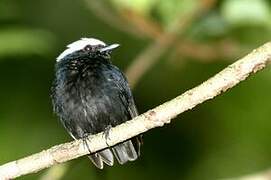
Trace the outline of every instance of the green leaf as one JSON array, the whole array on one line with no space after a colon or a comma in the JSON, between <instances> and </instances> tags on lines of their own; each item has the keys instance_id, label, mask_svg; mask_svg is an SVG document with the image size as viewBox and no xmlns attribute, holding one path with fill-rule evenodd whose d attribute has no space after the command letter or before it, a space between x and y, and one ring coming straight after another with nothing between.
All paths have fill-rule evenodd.
<instances>
[{"instance_id":1,"label":"green leaf","mask_svg":"<svg viewBox=\"0 0 271 180\"><path fill-rule=\"evenodd\" d=\"M229 26L227 22L225 22L225 19L220 16L217 12L214 12L210 13L203 18L201 18L198 22L193 24L189 31L189 35L192 38L213 37L221 37L227 33L228 33L229 29Z\"/></svg>"},{"instance_id":2,"label":"green leaf","mask_svg":"<svg viewBox=\"0 0 271 180\"><path fill-rule=\"evenodd\" d=\"M46 31L33 29L20 28L16 28L12 27L14 28L9 28L1 30L0 31L0 58L2 58L8 56L15 56L19 55L23 56L33 54L41 55L45 55L49 53L49 52L53 50L54 40L53 35L50 33Z\"/></svg>"},{"instance_id":3,"label":"green leaf","mask_svg":"<svg viewBox=\"0 0 271 180\"><path fill-rule=\"evenodd\" d=\"M17 12L19 12L17 7L14 2L9 1L5 1L4 0L0 1L0 20L8 20L17 18L19 13Z\"/></svg>"},{"instance_id":4,"label":"green leaf","mask_svg":"<svg viewBox=\"0 0 271 180\"><path fill-rule=\"evenodd\" d=\"M137 12L141 14L150 14L153 7L156 4L157 0L111 0L115 7L116 6L117 8L130 9Z\"/></svg>"},{"instance_id":5,"label":"green leaf","mask_svg":"<svg viewBox=\"0 0 271 180\"><path fill-rule=\"evenodd\" d=\"M197 1L193 0L181 0L183 1L175 0L160 0L158 6L158 13L161 19L164 24L169 24L177 18L181 18L179 17L182 16L185 18L185 16L195 9L196 5L198 4Z\"/></svg>"},{"instance_id":6,"label":"green leaf","mask_svg":"<svg viewBox=\"0 0 271 180\"><path fill-rule=\"evenodd\" d=\"M226 0L222 5L222 9L221 9L223 17L230 23L234 25L268 25L270 24L271 16L270 10L268 4L265 0Z\"/></svg>"}]
</instances>

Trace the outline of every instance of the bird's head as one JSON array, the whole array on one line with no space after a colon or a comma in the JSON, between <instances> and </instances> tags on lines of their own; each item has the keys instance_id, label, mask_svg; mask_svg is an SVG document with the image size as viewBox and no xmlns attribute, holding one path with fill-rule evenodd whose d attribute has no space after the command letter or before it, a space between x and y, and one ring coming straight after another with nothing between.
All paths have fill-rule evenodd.
<instances>
[{"instance_id":1,"label":"bird's head","mask_svg":"<svg viewBox=\"0 0 271 180\"><path fill-rule=\"evenodd\" d=\"M80 54L84 55L88 54L87 55L95 57L99 56L108 57L112 50L120 46L118 45L120 44L114 44L108 45L103 42L103 41L93 38L81 38L81 39L72 43L68 45L66 50L61 53L57 58L57 62L58 62L65 58L69 56L76 55L80 55Z\"/></svg>"}]
</instances>

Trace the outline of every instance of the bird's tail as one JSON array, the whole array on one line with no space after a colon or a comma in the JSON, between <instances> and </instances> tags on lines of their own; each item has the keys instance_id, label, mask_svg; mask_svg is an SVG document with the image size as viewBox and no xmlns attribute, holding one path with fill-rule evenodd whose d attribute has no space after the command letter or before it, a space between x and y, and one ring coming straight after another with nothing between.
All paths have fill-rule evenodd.
<instances>
[{"instance_id":1,"label":"bird's tail","mask_svg":"<svg viewBox=\"0 0 271 180\"><path fill-rule=\"evenodd\" d=\"M120 164L123 164L129 161L133 161L137 159L139 157L140 153L140 147L142 143L141 137L136 137L129 140L116 145L109 149L109 148L93 154L89 155L88 156L94 164L94 165L100 169L103 169L103 163L108 164L106 165L112 166L114 163L114 156Z\"/></svg>"}]
</instances>

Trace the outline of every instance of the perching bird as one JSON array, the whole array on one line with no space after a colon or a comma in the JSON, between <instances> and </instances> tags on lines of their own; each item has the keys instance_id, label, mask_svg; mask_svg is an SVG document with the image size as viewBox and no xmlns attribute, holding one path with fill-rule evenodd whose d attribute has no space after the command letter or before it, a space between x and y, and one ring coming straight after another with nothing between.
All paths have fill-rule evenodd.
<instances>
[{"instance_id":1,"label":"perching bird","mask_svg":"<svg viewBox=\"0 0 271 180\"><path fill-rule=\"evenodd\" d=\"M54 110L59 117L65 128L74 139L86 138L90 134L95 134L101 132L105 132L109 129L133 118L138 115L134 100L125 76L118 68L111 63L110 55L113 49L117 48L120 45L116 44L108 45L98 39L90 38L83 38L68 45L66 50L60 54L57 58L55 70L56 74L52 89L52 99ZM88 155L94 164L100 169L104 168L103 163L112 166L114 162L114 156L120 164L135 160L140 156L141 135L101 151Z\"/></svg>"}]
</instances>

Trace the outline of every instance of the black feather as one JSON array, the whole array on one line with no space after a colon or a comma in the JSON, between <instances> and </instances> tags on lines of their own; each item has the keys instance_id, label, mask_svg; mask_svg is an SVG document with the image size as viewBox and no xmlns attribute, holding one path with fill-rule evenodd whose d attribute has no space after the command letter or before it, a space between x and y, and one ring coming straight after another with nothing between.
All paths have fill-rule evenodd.
<instances>
[{"instance_id":1,"label":"black feather","mask_svg":"<svg viewBox=\"0 0 271 180\"><path fill-rule=\"evenodd\" d=\"M94 134L105 131L109 127L113 127L131 119L138 115L131 91L129 87L126 79L122 72L115 66L111 63L109 54L90 53L83 51L78 51L67 56L56 64L56 77L52 89L52 97L54 109L66 129L74 139L83 138L90 134ZM91 155L89 156L97 167L101 169L103 168L103 162L109 165L113 165L113 153L120 164L137 159L140 153L141 136L139 136L127 141L119 144L113 147Z\"/></svg>"}]
</instances>

